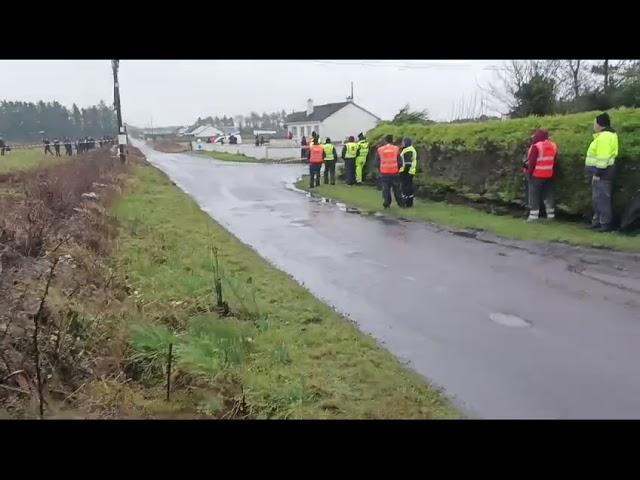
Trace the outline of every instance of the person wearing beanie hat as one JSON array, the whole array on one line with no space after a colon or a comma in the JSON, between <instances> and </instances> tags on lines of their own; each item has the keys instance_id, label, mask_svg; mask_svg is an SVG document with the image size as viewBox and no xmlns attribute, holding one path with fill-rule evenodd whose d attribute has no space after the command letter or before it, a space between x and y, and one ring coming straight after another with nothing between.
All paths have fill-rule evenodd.
<instances>
[{"instance_id":1,"label":"person wearing beanie hat","mask_svg":"<svg viewBox=\"0 0 640 480\"><path fill-rule=\"evenodd\" d=\"M402 163L400 174L401 191L404 205L407 209L413 207L414 195L413 181L417 168L417 152L410 138L407 137L403 139L403 148L400 154Z\"/></svg>"},{"instance_id":2,"label":"person wearing beanie hat","mask_svg":"<svg viewBox=\"0 0 640 480\"><path fill-rule=\"evenodd\" d=\"M587 151L585 162L586 173L591 178L592 192L592 207L593 213L591 226L595 231L606 232L613 230L613 215L612 198L613 182L616 172L615 161L618 154L618 135L612 127L609 114L605 112L595 117L593 139Z\"/></svg>"}]
</instances>

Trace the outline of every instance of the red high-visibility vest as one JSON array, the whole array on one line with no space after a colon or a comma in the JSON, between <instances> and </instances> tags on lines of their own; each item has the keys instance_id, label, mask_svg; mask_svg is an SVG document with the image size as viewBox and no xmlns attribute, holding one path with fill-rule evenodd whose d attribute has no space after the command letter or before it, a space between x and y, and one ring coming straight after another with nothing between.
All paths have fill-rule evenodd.
<instances>
[{"instance_id":1,"label":"red high-visibility vest","mask_svg":"<svg viewBox=\"0 0 640 480\"><path fill-rule=\"evenodd\" d=\"M313 164L319 164L323 163L323 156L324 150L323 146L319 145L314 145L310 147L310 163Z\"/></svg>"},{"instance_id":2,"label":"red high-visibility vest","mask_svg":"<svg viewBox=\"0 0 640 480\"><path fill-rule=\"evenodd\" d=\"M555 158L558 151L557 145L552 140L544 140L533 145L537 148L538 154L535 167L532 176L536 178L547 179L553 177L555 161Z\"/></svg>"},{"instance_id":3,"label":"red high-visibility vest","mask_svg":"<svg viewBox=\"0 0 640 480\"><path fill-rule=\"evenodd\" d=\"M387 144L382 146L377 149L378 155L380 159L380 173L386 175L394 175L399 173L398 161L398 157L400 150L398 146L391 144Z\"/></svg>"}]
</instances>

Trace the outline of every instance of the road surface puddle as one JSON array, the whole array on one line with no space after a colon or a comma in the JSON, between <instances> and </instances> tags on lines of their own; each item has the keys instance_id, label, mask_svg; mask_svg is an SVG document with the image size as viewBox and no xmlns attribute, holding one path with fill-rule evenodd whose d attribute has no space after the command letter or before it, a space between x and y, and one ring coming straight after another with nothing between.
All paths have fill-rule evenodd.
<instances>
[{"instance_id":1,"label":"road surface puddle","mask_svg":"<svg viewBox=\"0 0 640 480\"><path fill-rule=\"evenodd\" d=\"M490 319L494 322L501 325L509 327L528 327L532 326L531 322L524 319L515 315L502 313L498 312L490 313Z\"/></svg>"}]
</instances>

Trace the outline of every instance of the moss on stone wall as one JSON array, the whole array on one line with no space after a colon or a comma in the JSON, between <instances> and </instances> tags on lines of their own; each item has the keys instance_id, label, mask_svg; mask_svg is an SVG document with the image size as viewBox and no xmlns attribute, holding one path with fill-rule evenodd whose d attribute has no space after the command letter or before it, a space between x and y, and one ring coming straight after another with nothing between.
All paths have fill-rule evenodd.
<instances>
[{"instance_id":1,"label":"moss on stone wall","mask_svg":"<svg viewBox=\"0 0 640 480\"><path fill-rule=\"evenodd\" d=\"M572 115L540 117L464 124L394 125L383 123L367 133L368 139L374 145L382 140L385 135L392 134L395 138L408 136L412 138L419 154L419 172L416 179L419 192L426 193L431 187L441 190L444 186L463 195L478 195L484 199L513 205L519 202L524 194L524 184L520 171L523 158L529 145L531 133L538 128L547 128L559 148L556 193L558 208L569 214L590 216L591 198L590 187L584 173L584 157L592 137L593 120L599 112L586 112ZM620 109L609 111L613 127L619 133L620 152L616 162L618 169L614 202L619 213L640 190L640 109Z\"/></svg>"}]
</instances>

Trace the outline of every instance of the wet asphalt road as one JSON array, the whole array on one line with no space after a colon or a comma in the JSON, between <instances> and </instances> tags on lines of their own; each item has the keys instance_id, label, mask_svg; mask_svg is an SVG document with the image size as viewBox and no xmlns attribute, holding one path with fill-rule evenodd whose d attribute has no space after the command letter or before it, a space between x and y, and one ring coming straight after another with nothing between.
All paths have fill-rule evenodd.
<instances>
[{"instance_id":1,"label":"wet asphalt road","mask_svg":"<svg viewBox=\"0 0 640 480\"><path fill-rule=\"evenodd\" d=\"M491 418L640 418L640 261L638 256L609 254L561 247L547 249L519 242L492 243L491 238L472 239L426 224L357 215L292 190L291 184L307 169L302 165L266 165L226 163L188 155L159 153L137 143L152 163L164 171L212 217L278 267L290 274L317 296L354 320L361 330L371 334L396 356L437 385L470 417Z\"/></svg>"}]
</instances>

